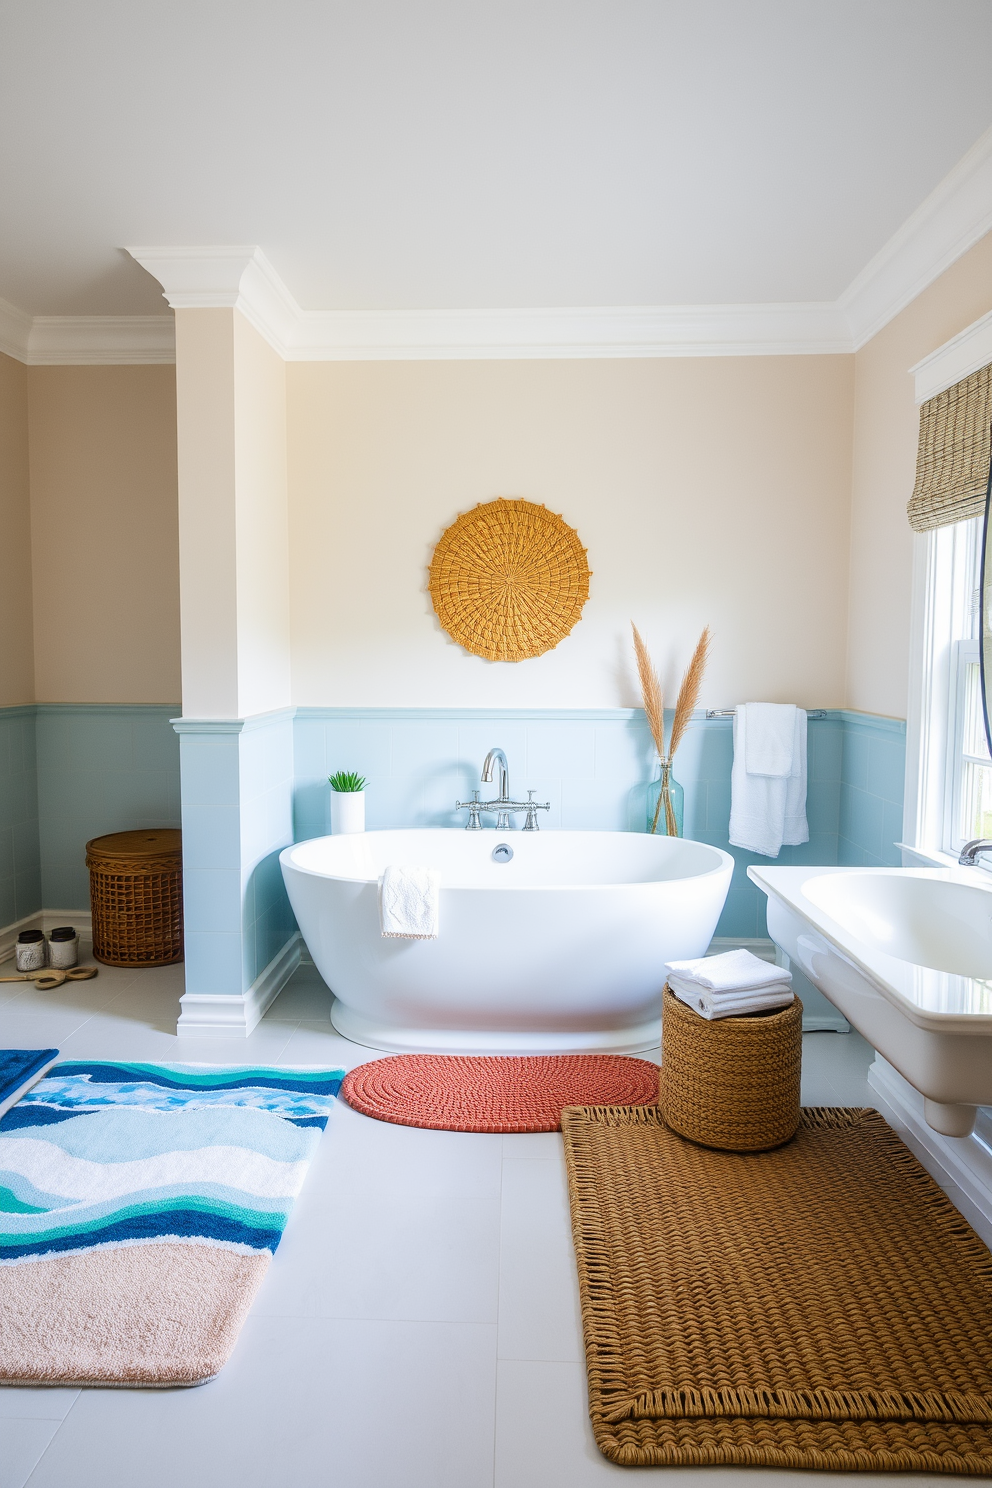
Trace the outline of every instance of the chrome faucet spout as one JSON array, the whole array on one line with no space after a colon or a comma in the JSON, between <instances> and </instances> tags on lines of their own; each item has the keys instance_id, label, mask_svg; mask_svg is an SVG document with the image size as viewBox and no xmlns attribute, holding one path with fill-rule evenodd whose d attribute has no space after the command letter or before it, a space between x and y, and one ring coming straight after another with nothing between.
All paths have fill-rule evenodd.
<instances>
[{"instance_id":1,"label":"chrome faucet spout","mask_svg":"<svg viewBox=\"0 0 992 1488\"><path fill-rule=\"evenodd\" d=\"M992 839L975 839L964 845L959 856L959 864L963 866L975 866L979 855L992 852Z\"/></svg>"},{"instance_id":2,"label":"chrome faucet spout","mask_svg":"<svg viewBox=\"0 0 992 1488\"><path fill-rule=\"evenodd\" d=\"M484 783L491 783L493 779L494 766L499 766L499 800L509 800L508 767L505 754L502 749L496 748L488 752L482 768L481 779Z\"/></svg>"},{"instance_id":3,"label":"chrome faucet spout","mask_svg":"<svg viewBox=\"0 0 992 1488\"><path fill-rule=\"evenodd\" d=\"M456 802L456 809L466 809L470 812L467 830L481 830L481 812L492 812L496 814L496 830L501 831L514 830L513 813L526 812L525 832L538 830L537 811L550 811L550 803L534 802L534 790L528 790L528 799L525 803L510 799L506 756L501 749L490 749L482 766L481 778L483 782L492 782L495 769L499 769L499 790L496 799L480 803L478 791L473 792L473 800L469 802Z\"/></svg>"}]
</instances>

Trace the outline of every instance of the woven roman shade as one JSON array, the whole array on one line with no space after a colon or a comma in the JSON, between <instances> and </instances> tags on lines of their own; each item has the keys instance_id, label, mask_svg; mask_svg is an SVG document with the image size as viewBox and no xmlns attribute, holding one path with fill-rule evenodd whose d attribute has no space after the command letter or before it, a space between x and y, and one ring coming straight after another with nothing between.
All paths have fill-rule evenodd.
<instances>
[{"instance_id":1,"label":"woven roman shade","mask_svg":"<svg viewBox=\"0 0 992 1488\"><path fill-rule=\"evenodd\" d=\"M910 526L919 533L958 522L983 513L989 476L992 415L992 363L926 401L920 409L919 443L915 486L907 508Z\"/></svg>"}]
</instances>

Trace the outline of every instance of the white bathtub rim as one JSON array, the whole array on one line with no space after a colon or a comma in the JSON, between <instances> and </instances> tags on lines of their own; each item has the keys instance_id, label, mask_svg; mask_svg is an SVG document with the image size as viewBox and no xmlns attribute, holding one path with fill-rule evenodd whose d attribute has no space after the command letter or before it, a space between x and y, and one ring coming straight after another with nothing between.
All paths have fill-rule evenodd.
<instances>
[{"instance_id":1,"label":"white bathtub rim","mask_svg":"<svg viewBox=\"0 0 992 1488\"><path fill-rule=\"evenodd\" d=\"M546 1054L609 1054L632 1055L659 1048L661 1036L661 1016L626 1028L571 1031L450 1030L396 1025L371 1019L334 997L329 1020L336 1031L352 1043L387 1053L434 1053L452 1055L531 1056Z\"/></svg>"},{"instance_id":2,"label":"white bathtub rim","mask_svg":"<svg viewBox=\"0 0 992 1488\"><path fill-rule=\"evenodd\" d=\"M537 884L499 883L481 885L475 884L441 883L442 891L462 894L501 893L593 892L642 890L655 889L659 884L701 881L734 871L735 861L729 853L713 844L687 838L669 839L665 837L660 839L703 848L715 855L716 860L713 866L702 871L665 878L633 879L605 882L592 880L578 883L551 882ZM301 864L292 857L298 848L321 842L339 842L343 839L340 833L336 838L329 835L292 844L281 851L278 858L284 873L287 867L302 875L324 881L358 885L377 884L378 878L366 875L335 873ZM388 828L362 834L344 834L352 838L361 835L369 837L408 832L440 831L456 833L465 829L453 828ZM608 831L600 833L582 828L582 836L643 837L651 834ZM573 835L563 829L555 832L556 836ZM499 840L512 839L515 834L509 833Z\"/></svg>"}]
</instances>

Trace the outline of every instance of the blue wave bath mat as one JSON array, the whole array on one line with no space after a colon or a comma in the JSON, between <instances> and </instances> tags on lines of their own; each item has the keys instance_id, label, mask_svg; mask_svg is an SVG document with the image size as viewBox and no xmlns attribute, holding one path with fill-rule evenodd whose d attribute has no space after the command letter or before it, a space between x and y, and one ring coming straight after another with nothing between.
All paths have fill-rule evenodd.
<instances>
[{"instance_id":1,"label":"blue wave bath mat","mask_svg":"<svg viewBox=\"0 0 992 1488\"><path fill-rule=\"evenodd\" d=\"M0 1118L39 1079L54 1062L58 1055L58 1049L0 1049Z\"/></svg>"},{"instance_id":2,"label":"blue wave bath mat","mask_svg":"<svg viewBox=\"0 0 992 1488\"><path fill-rule=\"evenodd\" d=\"M279 1240L343 1077L342 1070L66 1062L54 1066L0 1121L0 1384L172 1387L199 1384L215 1375L226 1362Z\"/></svg>"}]
</instances>

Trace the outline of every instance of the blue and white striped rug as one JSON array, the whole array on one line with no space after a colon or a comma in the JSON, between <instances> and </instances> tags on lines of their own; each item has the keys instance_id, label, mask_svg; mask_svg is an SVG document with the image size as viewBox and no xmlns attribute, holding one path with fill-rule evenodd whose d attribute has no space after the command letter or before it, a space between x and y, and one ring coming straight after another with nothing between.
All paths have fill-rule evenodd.
<instances>
[{"instance_id":1,"label":"blue and white striped rug","mask_svg":"<svg viewBox=\"0 0 992 1488\"><path fill-rule=\"evenodd\" d=\"M172 1386L200 1383L223 1367L279 1240L343 1077L343 1071L169 1064L66 1062L56 1065L0 1121L0 1383Z\"/></svg>"}]
</instances>

